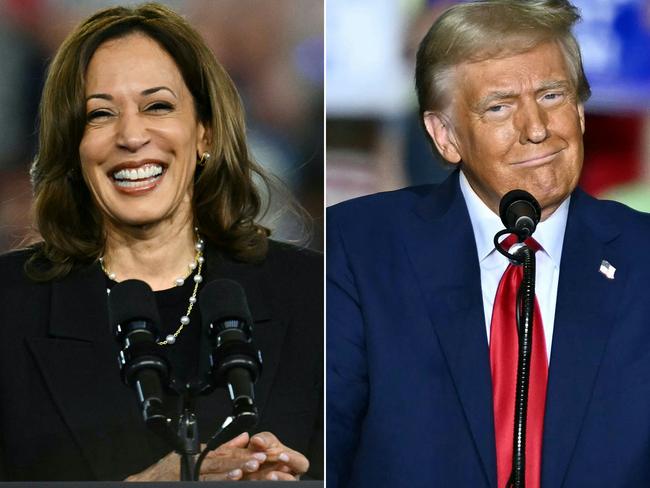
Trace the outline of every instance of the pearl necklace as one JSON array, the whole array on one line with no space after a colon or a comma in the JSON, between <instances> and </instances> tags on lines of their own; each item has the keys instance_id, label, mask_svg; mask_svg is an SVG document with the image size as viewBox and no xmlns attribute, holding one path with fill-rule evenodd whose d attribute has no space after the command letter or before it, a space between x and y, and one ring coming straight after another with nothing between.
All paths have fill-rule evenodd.
<instances>
[{"instance_id":1,"label":"pearl necklace","mask_svg":"<svg viewBox=\"0 0 650 488\"><path fill-rule=\"evenodd\" d=\"M193 307L197 300L198 285L202 282L203 278L201 274L203 264L205 260L203 254L204 242L199 236L195 246L195 260L188 265L189 270L187 274L174 280L174 286L180 287L184 285L185 281L196 269L196 273L193 279L194 283L193 292L189 299L188 307L186 312L180 319L180 324L176 331L172 334L168 334L165 339L161 341L157 341L158 345L162 346L174 344L185 326L189 325L190 321L190 317ZM105 266L103 255L99 260L101 268L107 277L112 281L117 281L115 273L109 271ZM110 289L107 287L107 294L110 294Z\"/></svg>"}]
</instances>

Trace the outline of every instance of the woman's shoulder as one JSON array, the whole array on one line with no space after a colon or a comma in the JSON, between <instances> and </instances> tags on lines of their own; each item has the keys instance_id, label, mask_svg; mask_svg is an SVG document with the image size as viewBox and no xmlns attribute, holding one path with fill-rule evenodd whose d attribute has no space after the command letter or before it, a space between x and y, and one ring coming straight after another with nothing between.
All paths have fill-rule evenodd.
<instances>
[{"instance_id":1,"label":"woman's shoulder","mask_svg":"<svg viewBox=\"0 0 650 488\"><path fill-rule=\"evenodd\" d=\"M288 266L298 268L313 270L317 268L322 268L323 264L323 254L319 252L306 247L301 247L281 241L269 240L268 252L265 261L272 266Z\"/></svg>"},{"instance_id":2,"label":"woman's shoulder","mask_svg":"<svg viewBox=\"0 0 650 488\"><path fill-rule=\"evenodd\" d=\"M212 268L216 278L227 278L244 283L250 283L257 287L268 288L268 293L281 295L301 293L316 289L322 286L324 268L322 253L307 248L273 240L269 240L265 258L252 262L241 261L228 256L225 252L217 252L212 256L208 253L208 269Z\"/></svg>"},{"instance_id":3,"label":"woman's shoulder","mask_svg":"<svg viewBox=\"0 0 650 488\"><path fill-rule=\"evenodd\" d=\"M3 278L0 283L0 297L2 297L2 305L0 305L0 326L4 326L8 320L19 317L24 321L27 316L41 307L48 298L51 282L35 281L29 278L25 270L25 264L37 252L38 246L9 251L0 255L0 274Z\"/></svg>"},{"instance_id":4,"label":"woman's shoulder","mask_svg":"<svg viewBox=\"0 0 650 488\"><path fill-rule=\"evenodd\" d=\"M34 245L26 248L16 249L0 254L0 274L4 277L5 281L15 282L17 280L26 280L25 267L26 262L38 251L38 245Z\"/></svg>"}]
</instances>

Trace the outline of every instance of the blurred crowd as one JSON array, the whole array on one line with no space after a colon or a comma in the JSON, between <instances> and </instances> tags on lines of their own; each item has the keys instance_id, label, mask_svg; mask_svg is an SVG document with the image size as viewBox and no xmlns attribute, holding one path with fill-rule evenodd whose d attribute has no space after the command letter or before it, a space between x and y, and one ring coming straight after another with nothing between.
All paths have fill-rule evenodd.
<instances>
[{"instance_id":1,"label":"blurred crowd","mask_svg":"<svg viewBox=\"0 0 650 488\"><path fill-rule=\"evenodd\" d=\"M246 108L249 143L256 160L266 169L281 180L311 216L309 220L285 209L291 208L284 191L272 196L272 206L264 221L274 230L273 237L303 243L307 238L309 247L322 250L323 184L323 93L324 89L323 0L161 0L186 17L203 35L238 87ZM0 56L3 68L0 72L0 252L16 246L32 233L29 214L31 194L28 173L29 165L37 149L37 111L47 63L64 37L81 20L101 8L117 4L128 5L142 2L102 0L0 0Z\"/></svg>"}]
</instances>

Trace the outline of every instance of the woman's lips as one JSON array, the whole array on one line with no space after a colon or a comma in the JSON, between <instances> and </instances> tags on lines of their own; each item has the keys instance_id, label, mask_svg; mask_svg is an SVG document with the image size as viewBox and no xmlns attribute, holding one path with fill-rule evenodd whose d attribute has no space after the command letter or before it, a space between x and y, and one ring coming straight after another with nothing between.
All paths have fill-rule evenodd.
<instances>
[{"instance_id":1,"label":"woman's lips","mask_svg":"<svg viewBox=\"0 0 650 488\"><path fill-rule=\"evenodd\" d=\"M110 177L115 188L122 193L131 194L141 194L152 190L159 185L165 175L166 169L163 165L155 163L147 163L137 167L128 167L114 171Z\"/></svg>"}]
</instances>

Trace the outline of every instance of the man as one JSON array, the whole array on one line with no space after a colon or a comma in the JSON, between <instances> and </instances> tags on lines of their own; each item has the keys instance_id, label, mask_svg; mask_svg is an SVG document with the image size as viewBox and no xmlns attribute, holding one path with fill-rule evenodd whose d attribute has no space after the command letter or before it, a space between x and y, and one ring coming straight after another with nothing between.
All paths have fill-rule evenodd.
<instances>
[{"instance_id":1,"label":"man","mask_svg":"<svg viewBox=\"0 0 650 488\"><path fill-rule=\"evenodd\" d=\"M493 236L504 227L498 216L499 201L509 190L524 189L540 202L543 218L533 236L540 248L537 252L537 301L526 453L526 487L650 487L650 302L647 298L650 261L643 249L650 240L650 217L615 203L597 201L576 188L583 161L584 103L591 93L582 68L579 49L570 29L579 18L576 9L564 0L487 0L454 6L436 21L418 49L416 83L423 124L437 151L459 169L442 185L418 187L358 199L330 208L328 219L327 487L478 487L505 488L511 471L513 403L502 399L503 345L503 282L512 267L493 247Z\"/></svg>"}]
</instances>

